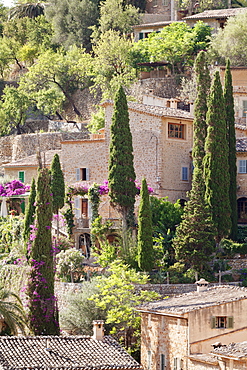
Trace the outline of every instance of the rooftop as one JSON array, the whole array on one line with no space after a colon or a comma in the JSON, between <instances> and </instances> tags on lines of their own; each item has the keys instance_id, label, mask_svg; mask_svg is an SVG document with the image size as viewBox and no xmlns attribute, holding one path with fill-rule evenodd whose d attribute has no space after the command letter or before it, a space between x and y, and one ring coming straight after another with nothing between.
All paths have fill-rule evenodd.
<instances>
[{"instance_id":1,"label":"rooftop","mask_svg":"<svg viewBox=\"0 0 247 370\"><path fill-rule=\"evenodd\" d=\"M223 345L216 348L212 351L211 352L212 354L216 354L229 357L233 357L238 359L242 358L247 357L247 341L243 341L245 342L235 343L231 343L227 345Z\"/></svg>"},{"instance_id":2,"label":"rooftop","mask_svg":"<svg viewBox=\"0 0 247 370\"><path fill-rule=\"evenodd\" d=\"M194 20L201 19L220 18L227 18L231 16L235 16L238 14L247 10L247 8L227 8L227 9L207 10L204 11L204 12L196 14L183 18L183 20Z\"/></svg>"},{"instance_id":3,"label":"rooftop","mask_svg":"<svg viewBox=\"0 0 247 370\"><path fill-rule=\"evenodd\" d=\"M182 315L186 313L225 303L236 301L243 299L247 299L247 288L243 288L227 285L221 285L223 286L212 287L200 292L192 292L180 295L154 302L150 302L137 307L137 311L149 311L155 313L175 315Z\"/></svg>"},{"instance_id":4,"label":"rooftop","mask_svg":"<svg viewBox=\"0 0 247 370\"><path fill-rule=\"evenodd\" d=\"M131 102L128 102L128 106L129 110L131 110L149 114L154 116L158 116L162 117L166 116L167 117L181 118L193 120L193 118L189 112L179 109L164 107L157 106L144 104ZM104 106L109 105L113 105L113 101L107 100L101 105Z\"/></svg>"},{"instance_id":5,"label":"rooftop","mask_svg":"<svg viewBox=\"0 0 247 370\"><path fill-rule=\"evenodd\" d=\"M123 370L128 369L137 370L141 369L141 365L136 361L111 337L105 336L103 340L95 340L91 337L85 336L58 337L52 336L47 337L43 336L37 337L0 337L0 365L1 369L6 370L47 369L58 370L66 369L75 370L79 369L92 370L96 370L100 369L105 370Z\"/></svg>"},{"instance_id":6,"label":"rooftop","mask_svg":"<svg viewBox=\"0 0 247 370\"><path fill-rule=\"evenodd\" d=\"M37 155L35 154L20 159L16 161L11 162L4 165L3 167L7 168L12 167L38 167ZM44 161L46 165L50 165L55 154L58 154L60 157L60 155L62 151L60 150L49 150L47 151L42 151L41 154L42 161Z\"/></svg>"}]
</instances>

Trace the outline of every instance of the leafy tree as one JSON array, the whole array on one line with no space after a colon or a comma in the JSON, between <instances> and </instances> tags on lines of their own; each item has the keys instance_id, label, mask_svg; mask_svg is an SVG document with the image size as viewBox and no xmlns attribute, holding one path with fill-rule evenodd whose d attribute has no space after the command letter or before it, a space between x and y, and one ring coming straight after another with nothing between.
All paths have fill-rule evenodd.
<instances>
[{"instance_id":1,"label":"leafy tree","mask_svg":"<svg viewBox=\"0 0 247 370\"><path fill-rule=\"evenodd\" d=\"M232 66L247 66L247 51L245 47L247 40L247 12L242 12L234 17L230 17L227 22L224 29L218 31L212 40L210 51L211 56L214 61L218 61L218 63L224 63L228 57Z\"/></svg>"},{"instance_id":2,"label":"leafy tree","mask_svg":"<svg viewBox=\"0 0 247 370\"><path fill-rule=\"evenodd\" d=\"M98 0L51 0L45 12L48 19L53 25L55 34L54 36L54 40L63 45L67 49L73 45L82 46L88 50L92 49L90 39L92 32L91 26L96 25L99 17Z\"/></svg>"},{"instance_id":3,"label":"leafy tree","mask_svg":"<svg viewBox=\"0 0 247 370\"><path fill-rule=\"evenodd\" d=\"M133 162L133 154L132 137L129 124L128 106L125 94L123 88L120 87L116 95L114 103L114 112L112 117L110 147L109 170L108 178L110 193L109 194L112 203L122 215L123 226L123 230L127 231L127 219L129 211L133 209L135 201L136 189L135 182L135 172Z\"/></svg>"},{"instance_id":4,"label":"leafy tree","mask_svg":"<svg viewBox=\"0 0 247 370\"><path fill-rule=\"evenodd\" d=\"M147 184L145 179L143 179L141 188L140 197L141 197L140 201L138 221L138 265L141 270L146 271L151 271L153 267L154 263L153 241L152 234L153 236L152 227L152 214L150 206L148 189Z\"/></svg>"},{"instance_id":5,"label":"leafy tree","mask_svg":"<svg viewBox=\"0 0 247 370\"><path fill-rule=\"evenodd\" d=\"M40 109L46 114L53 114L60 110L62 101L66 99L72 108L76 115L81 116L81 113L76 106L72 96L73 92L79 88L82 90L90 85L91 56L87 54L81 49L73 47L66 53L64 53L60 50L56 53L50 50L47 51L40 56L35 64L29 68L29 71L20 79L20 89L24 92L29 95L32 100L36 103L38 109Z\"/></svg>"},{"instance_id":6,"label":"leafy tree","mask_svg":"<svg viewBox=\"0 0 247 370\"><path fill-rule=\"evenodd\" d=\"M97 111L92 113L90 122L87 126L88 130L92 133L98 133L98 129L99 130L105 126L105 112L103 108L99 106L98 108L97 106Z\"/></svg>"},{"instance_id":7,"label":"leafy tree","mask_svg":"<svg viewBox=\"0 0 247 370\"><path fill-rule=\"evenodd\" d=\"M93 65L94 73L94 88L100 88L104 99L113 98L118 90L120 85L124 87L129 87L136 79L135 69L131 65L132 58L131 53L132 41L125 35L121 36L118 31L109 30L100 36L99 40L97 42L93 47L93 51L95 56Z\"/></svg>"},{"instance_id":8,"label":"leafy tree","mask_svg":"<svg viewBox=\"0 0 247 370\"><path fill-rule=\"evenodd\" d=\"M31 330L34 335L59 335L59 329L57 305L54 295L54 268L52 244L51 230L52 208L52 199L50 185L50 176L47 168L43 168L39 170L37 182L37 188L35 222L36 231L32 236L33 241L30 254L30 262L31 266L27 291L29 306L29 312L28 316Z\"/></svg>"},{"instance_id":9,"label":"leafy tree","mask_svg":"<svg viewBox=\"0 0 247 370\"><path fill-rule=\"evenodd\" d=\"M140 18L138 10L136 7L130 4L125 4L124 0L106 0L103 2L101 2L100 9L99 28L94 27L94 32L92 37L97 39L100 34L110 30L116 31L121 34L126 33L132 33L132 25L139 24Z\"/></svg>"},{"instance_id":10,"label":"leafy tree","mask_svg":"<svg viewBox=\"0 0 247 370\"><path fill-rule=\"evenodd\" d=\"M35 180L33 177L32 181L29 198L28 199L28 206L26 207L25 214L24 226L23 235L24 240L27 241L29 238L31 230L30 231L30 226L34 224L35 207L36 191L36 187Z\"/></svg>"},{"instance_id":11,"label":"leafy tree","mask_svg":"<svg viewBox=\"0 0 247 370\"><path fill-rule=\"evenodd\" d=\"M116 259L110 266L109 269L110 275L107 277L101 276L97 278L99 293L92 296L90 299L95 302L96 306L107 312L106 320L106 324L112 324L113 326L111 333L119 338L119 333L121 336L121 340L126 348L133 346L133 338L135 342L140 335L140 318L135 309L136 306L152 300L158 299L160 297L156 292L141 290L137 293L135 290L135 284L141 285L147 283L147 276L137 273L127 265Z\"/></svg>"},{"instance_id":12,"label":"leafy tree","mask_svg":"<svg viewBox=\"0 0 247 370\"><path fill-rule=\"evenodd\" d=\"M230 68L230 63L228 58L225 74L224 93L224 97L226 113L227 136L229 148L229 172L230 178L229 195L231 210L231 231L230 236L233 240L237 240L237 231L238 233L237 224L237 182L236 178L237 174L236 157L236 146L235 125L234 102L233 95L232 78Z\"/></svg>"},{"instance_id":13,"label":"leafy tree","mask_svg":"<svg viewBox=\"0 0 247 370\"><path fill-rule=\"evenodd\" d=\"M44 15L44 4L40 3L22 3L24 4L19 4L11 8L9 12L9 19L20 18L28 17L29 18L35 18L41 15Z\"/></svg>"},{"instance_id":14,"label":"leafy tree","mask_svg":"<svg viewBox=\"0 0 247 370\"><path fill-rule=\"evenodd\" d=\"M52 199L53 211L57 216L57 240L59 237L59 209L60 209L64 206L65 192L65 185L63 172L61 168L60 161L58 154L55 154L52 161L51 166L51 187Z\"/></svg>"},{"instance_id":15,"label":"leafy tree","mask_svg":"<svg viewBox=\"0 0 247 370\"><path fill-rule=\"evenodd\" d=\"M201 12L205 10L214 9L218 9L227 8L228 6L228 0L201 0L199 3L195 0L177 0L178 4L181 9L187 10L189 14L191 14L195 12Z\"/></svg>"},{"instance_id":16,"label":"leafy tree","mask_svg":"<svg viewBox=\"0 0 247 370\"><path fill-rule=\"evenodd\" d=\"M2 101L0 101L0 129L1 135L8 134L16 130L17 134L21 134L21 133L25 132L24 126L27 116L27 111L31 103L27 95L19 89L11 86L5 86L3 93Z\"/></svg>"},{"instance_id":17,"label":"leafy tree","mask_svg":"<svg viewBox=\"0 0 247 370\"><path fill-rule=\"evenodd\" d=\"M145 48L148 52L149 57L152 62L165 60L171 65L173 70L182 73L185 65L193 65L194 57L199 50L206 49L209 44L209 38L211 34L211 28L202 22L198 22L192 30L186 23L180 22L174 22L171 24L163 28L160 33L152 33L145 39L138 41L140 48L144 48L146 54Z\"/></svg>"},{"instance_id":18,"label":"leafy tree","mask_svg":"<svg viewBox=\"0 0 247 370\"><path fill-rule=\"evenodd\" d=\"M57 275L61 278L66 280L64 281L74 282L74 280L79 281L80 281L80 277L83 273L83 264L84 256L80 253L82 252L73 248L65 251L62 250L57 256Z\"/></svg>"},{"instance_id":19,"label":"leafy tree","mask_svg":"<svg viewBox=\"0 0 247 370\"><path fill-rule=\"evenodd\" d=\"M208 108L206 120L208 127L207 136L205 146L204 169L204 174L206 187L205 198L207 203L212 211L212 217L216 230L216 241L217 243L224 237L228 236L231 229L229 193L229 164L228 160L229 156L229 150L227 140L227 134L225 106L219 73L220 72L216 71L211 88L208 103Z\"/></svg>"},{"instance_id":20,"label":"leafy tree","mask_svg":"<svg viewBox=\"0 0 247 370\"><path fill-rule=\"evenodd\" d=\"M203 160L205 153L204 149L207 132L206 116L207 112L207 98L210 86L210 79L205 52L201 51L198 55L195 62L195 67L197 87L197 96L195 102L194 116L195 116L193 124L194 130L193 140L194 142L192 154L194 168L192 180L192 188L189 194L189 200L185 205L183 218L181 223L178 227L176 233L173 243L176 253L176 258L180 261L185 262L187 266L191 266L198 271L201 271L213 252L215 230L213 226L211 213L205 201L205 184L203 176Z\"/></svg>"},{"instance_id":21,"label":"leafy tree","mask_svg":"<svg viewBox=\"0 0 247 370\"><path fill-rule=\"evenodd\" d=\"M0 287L0 312L1 316L4 320L7 325L7 329L11 332L8 334L17 335L19 329L24 335L27 324L26 316L20 298L15 294L10 291L6 290L4 287Z\"/></svg>"},{"instance_id":22,"label":"leafy tree","mask_svg":"<svg viewBox=\"0 0 247 370\"><path fill-rule=\"evenodd\" d=\"M65 296L66 304L66 308L61 310L61 322L64 327L68 328L73 335L92 335L93 331L93 320L106 320L106 311L100 308L96 307L94 300L90 300L91 296L99 293L99 289L96 285L97 283L94 277L90 282L83 282L82 289L79 293L71 293Z\"/></svg>"}]
</instances>

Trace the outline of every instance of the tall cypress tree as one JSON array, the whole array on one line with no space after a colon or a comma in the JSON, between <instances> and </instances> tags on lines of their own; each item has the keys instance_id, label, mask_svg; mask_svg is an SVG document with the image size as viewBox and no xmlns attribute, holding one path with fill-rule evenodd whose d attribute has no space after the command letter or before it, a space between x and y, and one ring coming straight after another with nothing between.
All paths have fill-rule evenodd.
<instances>
[{"instance_id":1,"label":"tall cypress tree","mask_svg":"<svg viewBox=\"0 0 247 370\"><path fill-rule=\"evenodd\" d=\"M53 213L57 214L57 239L59 236L59 209L63 207L64 206L65 192L65 188L64 177L63 173L61 169L60 160L58 154L54 154L53 160L51 164L51 183L52 201Z\"/></svg>"},{"instance_id":2,"label":"tall cypress tree","mask_svg":"<svg viewBox=\"0 0 247 370\"><path fill-rule=\"evenodd\" d=\"M208 110L206 119L208 127L207 136L205 146L204 169L204 174L206 187L205 198L207 203L212 211L212 217L216 230L216 242L218 243L223 237L227 237L229 234L231 226L230 213L231 215L229 196L229 165L228 158L229 152L227 138L226 117L225 106L219 72L216 71L211 87L208 103Z\"/></svg>"},{"instance_id":3,"label":"tall cypress tree","mask_svg":"<svg viewBox=\"0 0 247 370\"><path fill-rule=\"evenodd\" d=\"M210 78L206 60L205 52L201 51L198 55L195 62L195 68L197 84L197 97L195 101L194 119L193 126L194 126L193 149L192 153L194 169L192 179L192 188L189 194L189 201L186 203L181 223L177 229L176 236L173 241L173 245L175 249L177 259L186 263L187 267L192 266L198 271L201 271L213 252L214 240L214 234L215 232L212 221L211 213L205 202L205 185L203 177L203 167L204 149L207 130L206 120L207 106L207 97L210 86Z\"/></svg>"},{"instance_id":4,"label":"tall cypress tree","mask_svg":"<svg viewBox=\"0 0 247 370\"><path fill-rule=\"evenodd\" d=\"M133 162L133 156L132 135L130 130L127 100L123 88L120 87L116 95L114 102L114 109L111 127L110 154L109 163L109 173L108 177L111 202L118 210L122 214L123 228L124 233L127 229L127 218L128 214L134 207L136 191L135 181L134 183L136 177Z\"/></svg>"},{"instance_id":5,"label":"tall cypress tree","mask_svg":"<svg viewBox=\"0 0 247 370\"><path fill-rule=\"evenodd\" d=\"M230 237L234 240L238 239L237 238L237 182L236 177L237 177L236 154L236 145L235 126L234 103L233 95L232 78L230 68L230 61L228 60L226 66L224 88L224 96L226 113L227 136L229 148L229 168L230 180L229 195L231 210L231 223L232 221Z\"/></svg>"},{"instance_id":6,"label":"tall cypress tree","mask_svg":"<svg viewBox=\"0 0 247 370\"><path fill-rule=\"evenodd\" d=\"M148 189L146 179L143 179L141 188L140 197L141 197L140 201L138 223L138 265L141 270L145 271L149 271L153 268L154 260L154 256L152 230L152 213L150 205Z\"/></svg>"},{"instance_id":7,"label":"tall cypress tree","mask_svg":"<svg viewBox=\"0 0 247 370\"><path fill-rule=\"evenodd\" d=\"M35 205L36 193L36 187L35 180L33 177L32 181L29 198L28 201L28 205L25 212L24 228L23 235L24 240L26 241L29 239L30 231L30 226L34 224Z\"/></svg>"},{"instance_id":8,"label":"tall cypress tree","mask_svg":"<svg viewBox=\"0 0 247 370\"><path fill-rule=\"evenodd\" d=\"M59 329L57 303L54 294L54 273L53 255L51 231L52 207L52 197L50 185L50 175L48 169L44 168L39 170L37 184L37 188L35 222L35 233L33 236L33 242L30 255L30 262L31 266L27 292L29 300L29 316L30 327L34 335L59 335Z\"/></svg>"}]
</instances>

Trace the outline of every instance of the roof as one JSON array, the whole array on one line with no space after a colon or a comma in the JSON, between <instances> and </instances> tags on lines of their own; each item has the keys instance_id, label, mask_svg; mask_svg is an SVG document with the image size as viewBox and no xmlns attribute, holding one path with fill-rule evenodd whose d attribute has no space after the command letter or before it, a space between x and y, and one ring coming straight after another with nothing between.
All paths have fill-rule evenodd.
<instances>
[{"instance_id":1,"label":"roof","mask_svg":"<svg viewBox=\"0 0 247 370\"><path fill-rule=\"evenodd\" d=\"M233 357L238 359L247 357L247 341L243 341L245 342L233 343L231 343L227 345L223 345L216 348L212 351L210 352L215 355L215 354L229 357Z\"/></svg>"},{"instance_id":2,"label":"roof","mask_svg":"<svg viewBox=\"0 0 247 370\"><path fill-rule=\"evenodd\" d=\"M238 14L247 10L247 8L227 8L227 9L207 10L203 11L205 12L200 13L185 17L183 20L196 20L201 19L220 18L227 18L231 16L235 16Z\"/></svg>"},{"instance_id":3,"label":"roof","mask_svg":"<svg viewBox=\"0 0 247 370\"><path fill-rule=\"evenodd\" d=\"M236 151L239 152L247 152L247 137L242 137L244 138L237 138L236 141Z\"/></svg>"},{"instance_id":4,"label":"roof","mask_svg":"<svg viewBox=\"0 0 247 370\"><path fill-rule=\"evenodd\" d=\"M35 154L20 159L16 161L11 162L4 165L3 166L4 168L19 167L38 167L37 155ZM61 155L62 150L49 150L44 152L42 151L41 153L42 161L44 160L46 165L47 164L50 165L55 154Z\"/></svg>"},{"instance_id":5,"label":"roof","mask_svg":"<svg viewBox=\"0 0 247 370\"><path fill-rule=\"evenodd\" d=\"M186 313L191 312L213 306L216 306L220 304L236 301L243 299L247 299L247 288L243 288L227 285L223 286L212 287L200 292L192 292L180 295L154 302L150 302L136 308L138 311L145 312L149 311L155 313L159 314L182 315Z\"/></svg>"},{"instance_id":6,"label":"roof","mask_svg":"<svg viewBox=\"0 0 247 370\"><path fill-rule=\"evenodd\" d=\"M141 369L141 365L135 360L110 336L105 336L103 340L96 340L88 336L70 336L66 337L58 336L14 337L0 337L0 366L2 370L29 369L54 369L67 369L74 370L81 369L92 370L103 369L101 370L122 369Z\"/></svg>"},{"instance_id":7,"label":"roof","mask_svg":"<svg viewBox=\"0 0 247 370\"><path fill-rule=\"evenodd\" d=\"M129 110L137 111L155 116L166 117L170 117L188 119L193 120L193 118L189 112L179 109L164 107L157 106L144 104L131 102L128 102L128 106ZM113 105L113 101L108 100L103 103L102 104L103 107L109 105Z\"/></svg>"}]
</instances>

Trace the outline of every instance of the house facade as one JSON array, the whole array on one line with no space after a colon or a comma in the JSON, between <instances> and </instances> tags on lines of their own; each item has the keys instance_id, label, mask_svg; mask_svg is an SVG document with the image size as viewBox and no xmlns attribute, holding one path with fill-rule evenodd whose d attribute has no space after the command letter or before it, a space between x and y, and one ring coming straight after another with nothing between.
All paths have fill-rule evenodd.
<instances>
[{"instance_id":1,"label":"house facade","mask_svg":"<svg viewBox=\"0 0 247 370\"><path fill-rule=\"evenodd\" d=\"M247 309L247 289L243 288L227 286L218 286L201 291L188 293L170 298L161 301L149 303L137 308L140 313L142 318L141 331L141 362L145 370L175 370L208 369L227 369L227 367L221 367L220 358L212 354L213 346L216 343L226 346L233 342L236 343L245 341L247 333L247 323L246 319ZM229 367L229 369L237 369L238 367Z\"/></svg>"}]
</instances>

